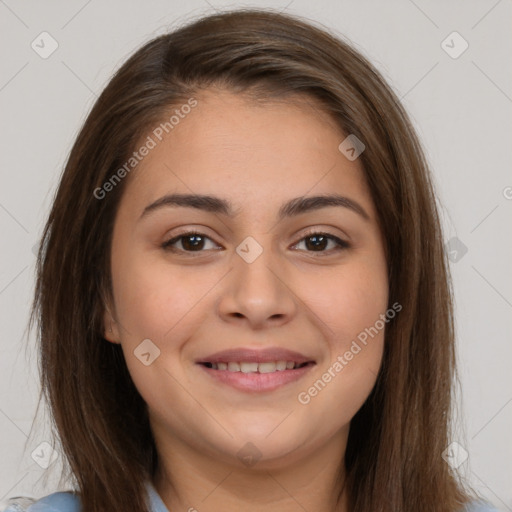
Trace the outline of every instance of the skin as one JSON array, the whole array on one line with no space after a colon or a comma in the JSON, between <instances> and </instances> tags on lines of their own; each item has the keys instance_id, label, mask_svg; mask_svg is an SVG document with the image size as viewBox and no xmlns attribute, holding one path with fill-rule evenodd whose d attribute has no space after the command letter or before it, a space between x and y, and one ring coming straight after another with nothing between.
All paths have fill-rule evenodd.
<instances>
[{"instance_id":1,"label":"skin","mask_svg":"<svg viewBox=\"0 0 512 512\"><path fill-rule=\"evenodd\" d=\"M318 380L364 329L374 325L388 307L388 283L385 252L374 205L359 160L349 161L337 148L347 135L309 97L262 104L221 89L210 89L196 96L199 104L144 159L128 179L114 225L111 265L114 301L105 310L105 338L121 345L133 381L147 404L160 462L153 484L170 511L260 511L347 510L347 492L336 506L336 478L344 457L351 420L371 392L382 361L384 328L305 406L296 398ZM270 392L247 393L218 382L194 362L197 358L227 348L279 346L300 352L316 360L316 365L301 379ZM163 207L139 219L146 205L169 193L211 194L231 201L237 213L236 217L183 207ZM368 213L368 219L345 207L327 207L277 221L279 206L294 197L337 193L356 201ZM188 237L175 242L176 253L162 248L163 243L192 228L208 237L195 253ZM248 263L234 251L247 236L253 237L264 250L254 262ZM133 353L143 339L150 339L161 352L147 367ZM338 249L334 240L316 250L310 233L326 233L351 243L349 248ZM252 467L244 464L236 455L249 442L256 446L260 457Z\"/></svg>"}]
</instances>

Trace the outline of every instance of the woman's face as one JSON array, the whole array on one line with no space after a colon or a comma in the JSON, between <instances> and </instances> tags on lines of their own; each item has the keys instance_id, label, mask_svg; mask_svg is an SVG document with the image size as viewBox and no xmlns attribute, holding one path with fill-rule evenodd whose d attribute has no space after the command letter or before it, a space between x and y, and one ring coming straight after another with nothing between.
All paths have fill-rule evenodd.
<instances>
[{"instance_id":1,"label":"woman's face","mask_svg":"<svg viewBox=\"0 0 512 512\"><path fill-rule=\"evenodd\" d=\"M115 302L105 316L105 338L121 344L132 379L146 403L158 448L184 448L205 459L249 466L280 468L313 454L339 458L344 452L350 422L373 388L382 359L388 288L385 254L376 214L359 159L337 148L347 136L309 100L300 106L287 102L258 105L241 96L214 89L197 96L197 106L181 118L161 141L151 132L155 145L130 174L114 225L111 267ZM283 369L283 362L305 364L301 369ZM201 197L172 202L172 194ZM323 198L336 195L344 199L328 204Z\"/></svg>"}]
</instances>

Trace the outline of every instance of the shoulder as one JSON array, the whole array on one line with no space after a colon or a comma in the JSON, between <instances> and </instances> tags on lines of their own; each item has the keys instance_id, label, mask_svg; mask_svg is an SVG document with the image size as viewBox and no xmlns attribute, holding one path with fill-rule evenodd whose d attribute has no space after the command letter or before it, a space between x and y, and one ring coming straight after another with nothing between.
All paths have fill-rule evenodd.
<instances>
[{"instance_id":1,"label":"shoulder","mask_svg":"<svg viewBox=\"0 0 512 512\"><path fill-rule=\"evenodd\" d=\"M14 497L5 502L0 502L0 512L82 512L81 502L78 495L70 491L66 492L55 492L37 500L25 497ZM145 481L146 487L149 497L149 506L153 512L168 512L168 511L153 485L150 481Z\"/></svg>"},{"instance_id":2,"label":"shoulder","mask_svg":"<svg viewBox=\"0 0 512 512\"><path fill-rule=\"evenodd\" d=\"M466 505L466 507L460 512L499 512L493 506L486 502L477 500Z\"/></svg>"},{"instance_id":3,"label":"shoulder","mask_svg":"<svg viewBox=\"0 0 512 512\"><path fill-rule=\"evenodd\" d=\"M7 508L2 508L1 512L81 512L81 505L78 496L70 492L56 492L37 500L33 500L25 498L14 498L8 501Z\"/></svg>"}]
</instances>

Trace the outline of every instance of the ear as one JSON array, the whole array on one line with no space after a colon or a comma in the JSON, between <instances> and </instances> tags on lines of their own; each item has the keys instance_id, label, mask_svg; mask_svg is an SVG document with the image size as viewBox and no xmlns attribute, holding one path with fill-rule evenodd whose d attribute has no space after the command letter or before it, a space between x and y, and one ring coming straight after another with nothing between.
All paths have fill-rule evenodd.
<instances>
[{"instance_id":1,"label":"ear","mask_svg":"<svg viewBox=\"0 0 512 512\"><path fill-rule=\"evenodd\" d=\"M120 330L118 325L110 311L110 308L106 307L104 311L103 320L103 337L108 341L118 344L120 343L120 339L119 332Z\"/></svg>"}]
</instances>

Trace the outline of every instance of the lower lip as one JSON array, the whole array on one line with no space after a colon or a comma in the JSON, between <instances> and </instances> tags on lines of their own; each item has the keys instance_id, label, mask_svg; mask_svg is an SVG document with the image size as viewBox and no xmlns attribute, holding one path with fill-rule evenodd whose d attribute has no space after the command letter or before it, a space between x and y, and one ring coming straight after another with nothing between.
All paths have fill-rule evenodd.
<instances>
[{"instance_id":1,"label":"lower lip","mask_svg":"<svg viewBox=\"0 0 512 512\"><path fill-rule=\"evenodd\" d=\"M242 391L257 392L272 391L284 385L298 380L308 373L315 364L310 364L301 368L279 371L268 373L261 373L255 372L251 373L233 372L226 370L216 370L200 364L199 366L211 376L211 377Z\"/></svg>"}]
</instances>

